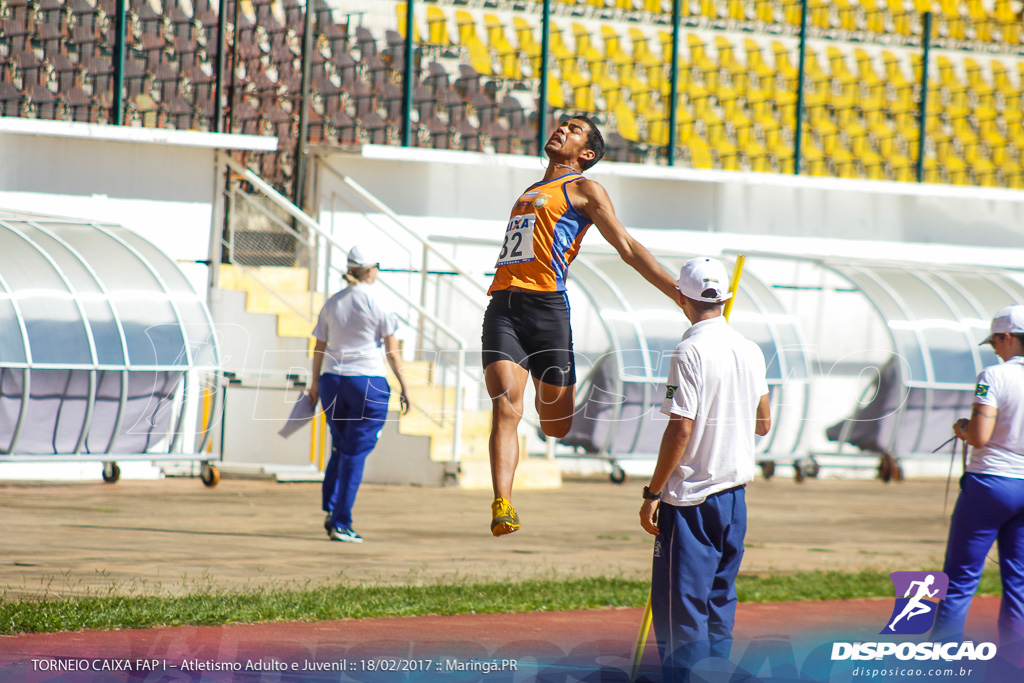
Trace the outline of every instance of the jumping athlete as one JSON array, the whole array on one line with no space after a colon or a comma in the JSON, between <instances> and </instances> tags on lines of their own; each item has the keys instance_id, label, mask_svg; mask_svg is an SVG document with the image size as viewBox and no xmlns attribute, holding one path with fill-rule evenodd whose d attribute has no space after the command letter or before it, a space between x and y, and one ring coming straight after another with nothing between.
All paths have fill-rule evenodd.
<instances>
[{"instance_id":1,"label":"jumping athlete","mask_svg":"<svg viewBox=\"0 0 1024 683\"><path fill-rule=\"evenodd\" d=\"M535 403L543 432L550 437L563 437L571 426L574 409L576 377L565 283L568 267L579 251L584 234L592 223L617 251L623 260L675 302L675 282L646 249L631 237L619 221L607 193L601 185L580 175L599 161L604 153L604 140L596 125L585 116L573 116L555 129L543 149L550 161L542 180L526 189L513 207L496 265L496 273L488 293L492 296L483 320L482 357L486 386L493 405L489 450L493 491L491 532L497 537L520 529L519 517L510 502L513 480L519 457L518 431L527 377L532 376L536 393Z\"/></svg>"}]
</instances>

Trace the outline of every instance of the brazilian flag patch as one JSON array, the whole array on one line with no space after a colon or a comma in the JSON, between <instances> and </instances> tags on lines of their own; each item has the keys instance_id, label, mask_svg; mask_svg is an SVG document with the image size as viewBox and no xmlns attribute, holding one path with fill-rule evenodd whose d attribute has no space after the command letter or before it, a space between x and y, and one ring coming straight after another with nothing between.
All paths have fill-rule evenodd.
<instances>
[{"instance_id":1,"label":"brazilian flag patch","mask_svg":"<svg viewBox=\"0 0 1024 683\"><path fill-rule=\"evenodd\" d=\"M675 393L679 386L666 385L667 390L666 393L666 399L672 399Z\"/></svg>"},{"instance_id":2,"label":"brazilian flag patch","mask_svg":"<svg viewBox=\"0 0 1024 683\"><path fill-rule=\"evenodd\" d=\"M987 385L979 383L976 388L975 395L977 397L986 397L988 393L990 387Z\"/></svg>"}]
</instances>

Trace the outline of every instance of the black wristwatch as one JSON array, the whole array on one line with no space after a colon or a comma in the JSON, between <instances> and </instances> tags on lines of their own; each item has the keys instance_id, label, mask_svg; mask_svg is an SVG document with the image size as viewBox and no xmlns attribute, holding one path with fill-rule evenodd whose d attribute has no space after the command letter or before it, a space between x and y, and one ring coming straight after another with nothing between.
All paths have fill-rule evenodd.
<instances>
[{"instance_id":1,"label":"black wristwatch","mask_svg":"<svg viewBox=\"0 0 1024 683\"><path fill-rule=\"evenodd\" d=\"M643 498L647 500L660 500L661 496L660 492L657 493L651 492L648 486L643 486Z\"/></svg>"}]
</instances>

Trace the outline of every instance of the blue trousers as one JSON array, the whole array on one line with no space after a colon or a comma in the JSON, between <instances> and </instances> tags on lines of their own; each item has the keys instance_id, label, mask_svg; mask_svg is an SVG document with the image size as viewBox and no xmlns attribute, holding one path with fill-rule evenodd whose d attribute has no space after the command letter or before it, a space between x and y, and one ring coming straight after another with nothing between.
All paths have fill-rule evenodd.
<instances>
[{"instance_id":1,"label":"blue trousers","mask_svg":"<svg viewBox=\"0 0 1024 683\"><path fill-rule=\"evenodd\" d=\"M652 617L666 682L684 682L693 663L708 657L729 658L737 602L735 584L743 554L743 545L746 529L745 489L739 488L713 495L700 505L683 507L661 504L658 509L659 536L656 541L652 577Z\"/></svg>"},{"instance_id":2,"label":"blue trousers","mask_svg":"<svg viewBox=\"0 0 1024 683\"><path fill-rule=\"evenodd\" d=\"M1024 637L1024 480L992 475L966 473L961 480L961 491L953 513L943 571L949 576L949 586L946 598L940 602L932 634L935 640L962 640L965 620L984 567L987 554L993 544L997 542L1003 592L999 617L1000 655L1004 646L1017 648Z\"/></svg>"},{"instance_id":3,"label":"blue trousers","mask_svg":"<svg viewBox=\"0 0 1024 683\"><path fill-rule=\"evenodd\" d=\"M375 447L386 419L390 388L385 378L368 376L342 376L325 373L319 378L320 398L332 436L331 456L324 474L322 493L323 510L332 514L331 523L336 526L350 527L352 523L352 510L362 478L366 458Z\"/></svg>"}]
</instances>

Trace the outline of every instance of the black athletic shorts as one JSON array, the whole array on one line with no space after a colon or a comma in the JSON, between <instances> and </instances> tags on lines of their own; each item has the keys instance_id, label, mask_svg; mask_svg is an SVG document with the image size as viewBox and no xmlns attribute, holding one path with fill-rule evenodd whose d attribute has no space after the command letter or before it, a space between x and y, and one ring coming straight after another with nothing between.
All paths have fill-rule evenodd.
<instances>
[{"instance_id":1,"label":"black athletic shorts","mask_svg":"<svg viewBox=\"0 0 1024 683\"><path fill-rule=\"evenodd\" d=\"M573 386L576 381L568 301L564 292L528 292L501 290L493 293L484 316L482 338L482 362L484 368L497 360L510 360L529 370L530 374L539 381L558 386Z\"/></svg>"}]
</instances>

